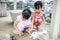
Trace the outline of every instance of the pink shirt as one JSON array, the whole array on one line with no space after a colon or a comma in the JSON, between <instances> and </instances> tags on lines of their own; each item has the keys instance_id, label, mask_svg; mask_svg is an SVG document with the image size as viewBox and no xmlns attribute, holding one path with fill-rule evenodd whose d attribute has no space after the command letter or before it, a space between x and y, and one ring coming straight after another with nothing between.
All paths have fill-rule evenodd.
<instances>
[{"instance_id":1,"label":"pink shirt","mask_svg":"<svg viewBox=\"0 0 60 40\"><path fill-rule=\"evenodd\" d=\"M38 26L42 23L43 19L43 15L38 15L36 12L33 17L34 17L34 23L37 27ZM32 16L31 19L32 21Z\"/></svg>"}]
</instances>

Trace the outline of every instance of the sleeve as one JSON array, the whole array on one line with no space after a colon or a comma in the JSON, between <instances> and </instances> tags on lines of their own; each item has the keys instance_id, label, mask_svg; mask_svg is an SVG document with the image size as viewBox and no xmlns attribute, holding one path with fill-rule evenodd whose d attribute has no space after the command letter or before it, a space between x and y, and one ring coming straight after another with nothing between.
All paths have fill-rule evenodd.
<instances>
[{"instance_id":1,"label":"sleeve","mask_svg":"<svg viewBox=\"0 0 60 40\"><path fill-rule=\"evenodd\" d=\"M17 16L17 21L20 21L21 20L21 16Z\"/></svg>"}]
</instances>

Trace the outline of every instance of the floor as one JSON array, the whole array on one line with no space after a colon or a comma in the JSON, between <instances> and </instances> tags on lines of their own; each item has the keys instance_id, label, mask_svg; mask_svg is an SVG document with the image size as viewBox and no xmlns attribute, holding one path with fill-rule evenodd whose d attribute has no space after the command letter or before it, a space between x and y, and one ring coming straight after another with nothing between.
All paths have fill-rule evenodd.
<instances>
[{"instance_id":1,"label":"floor","mask_svg":"<svg viewBox=\"0 0 60 40\"><path fill-rule=\"evenodd\" d=\"M33 40L31 39L30 39L28 34L26 33L25 32L24 36L18 36L14 34L13 33L13 29L14 31L13 25L10 14L9 13L7 17L0 17L0 39L2 35L5 34L10 34L16 36L17 40Z\"/></svg>"},{"instance_id":2,"label":"floor","mask_svg":"<svg viewBox=\"0 0 60 40\"><path fill-rule=\"evenodd\" d=\"M17 39L18 40L34 40L32 39L31 39L27 33L26 33L22 36L15 35L13 32L14 29L12 21L10 14L6 14L9 16L5 17L0 17L0 39L2 35L5 34L9 34L14 35Z\"/></svg>"}]
</instances>

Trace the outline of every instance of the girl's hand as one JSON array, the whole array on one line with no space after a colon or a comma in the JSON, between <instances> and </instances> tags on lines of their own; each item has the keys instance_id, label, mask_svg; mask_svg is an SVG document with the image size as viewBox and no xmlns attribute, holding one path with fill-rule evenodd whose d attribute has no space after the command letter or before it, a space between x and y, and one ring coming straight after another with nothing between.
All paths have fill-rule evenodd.
<instances>
[{"instance_id":1,"label":"girl's hand","mask_svg":"<svg viewBox=\"0 0 60 40\"><path fill-rule=\"evenodd\" d=\"M49 23L45 22L45 26L46 25Z\"/></svg>"},{"instance_id":2,"label":"girl's hand","mask_svg":"<svg viewBox=\"0 0 60 40\"><path fill-rule=\"evenodd\" d=\"M31 34L35 29L31 28L33 29L30 29Z\"/></svg>"},{"instance_id":3,"label":"girl's hand","mask_svg":"<svg viewBox=\"0 0 60 40\"><path fill-rule=\"evenodd\" d=\"M34 29L31 29L32 32Z\"/></svg>"},{"instance_id":4,"label":"girl's hand","mask_svg":"<svg viewBox=\"0 0 60 40\"><path fill-rule=\"evenodd\" d=\"M20 32L16 30L16 34L20 34Z\"/></svg>"}]
</instances>

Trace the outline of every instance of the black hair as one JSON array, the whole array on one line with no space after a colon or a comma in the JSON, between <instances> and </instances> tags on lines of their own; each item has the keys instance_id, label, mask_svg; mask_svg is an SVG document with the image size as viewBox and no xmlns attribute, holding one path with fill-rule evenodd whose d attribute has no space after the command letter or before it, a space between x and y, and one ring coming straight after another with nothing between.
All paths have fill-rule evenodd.
<instances>
[{"instance_id":1,"label":"black hair","mask_svg":"<svg viewBox=\"0 0 60 40\"><path fill-rule=\"evenodd\" d=\"M43 5L41 1L38 1L34 3L34 5L35 9L39 9L41 6L41 9Z\"/></svg>"},{"instance_id":2,"label":"black hair","mask_svg":"<svg viewBox=\"0 0 60 40\"><path fill-rule=\"evenodd\" d=\"M28 9L24 9L22 13L23 18L28 19L30 18L28 17L30 17L32 12Z\"/></svg>"}]
</instances>

